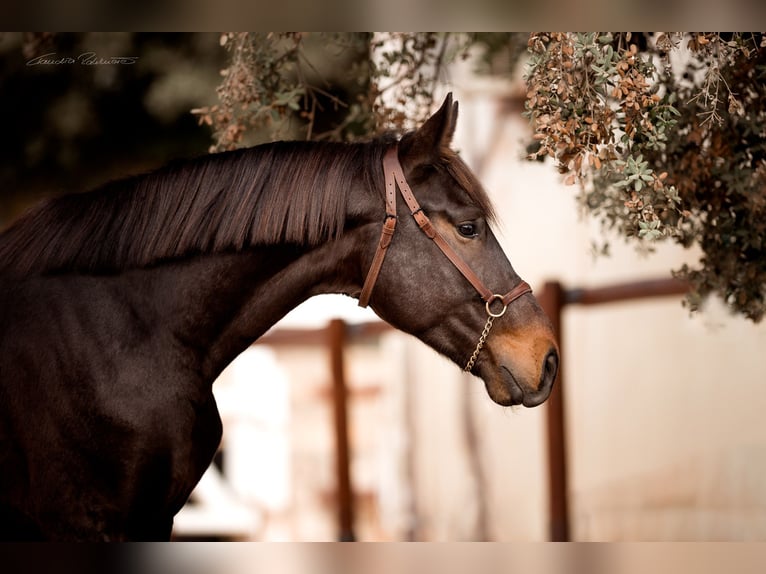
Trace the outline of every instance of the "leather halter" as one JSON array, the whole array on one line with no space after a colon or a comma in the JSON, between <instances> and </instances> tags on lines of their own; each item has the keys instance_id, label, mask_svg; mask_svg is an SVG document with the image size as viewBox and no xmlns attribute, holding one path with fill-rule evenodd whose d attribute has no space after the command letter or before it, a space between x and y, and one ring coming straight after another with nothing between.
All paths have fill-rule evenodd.
<instances>
[{"instance_id":1,"label":"leather halter","mask_svg":"<svg viewBox=\"0 0 766 574\"><path fill-rule=\"evenodd\" d=\"M510 303L525 294L533 292L531 287L523 280L504 295L495 294L489 289L484 284L468 265L448 243L433 225L416 200L406 179L398 159L398 145L394 144L387 151L383 159L386 191L386 217L378 246L359 297L359 306L366 307L369 303L371 294L381 269L387 250L391 243L397 224L396 191L397 185L406 204L419 227L437 246L478 292L484 302L488 316L488 323L479 344L465 370L470 370L486 338L493 319L502 315ZM503 304L502 310L494 313L490 307L498 301Z\"/></svg>"}]
</instances>

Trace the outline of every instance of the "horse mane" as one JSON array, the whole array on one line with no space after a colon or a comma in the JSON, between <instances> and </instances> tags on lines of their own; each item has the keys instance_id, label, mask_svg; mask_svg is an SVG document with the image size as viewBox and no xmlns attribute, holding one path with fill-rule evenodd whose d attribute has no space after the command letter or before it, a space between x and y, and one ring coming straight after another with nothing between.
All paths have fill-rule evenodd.
<instances>
[{"instance_id":1,"label":"horse mane","mask_svg":"<svg viewBox=\"0 0 766 574\"><path fill-rule=\"evenodd\" d=\"M26 214L0 235L0 272L26 275L73 270L90 273L108 273L202 253L236 251L249 246L289 243L312 246L341 236L345 225L350 186L363 185L370 193L382 196L384 189L381 161L386 149L395 139L390 135L365 143L348 144L328 142L278 142L175 162L150 173L110 182L92 191L53 198ZM455 153L443 150L440 163L489 215L492 207L479 183Z\"/></svg>"}]
</instances>

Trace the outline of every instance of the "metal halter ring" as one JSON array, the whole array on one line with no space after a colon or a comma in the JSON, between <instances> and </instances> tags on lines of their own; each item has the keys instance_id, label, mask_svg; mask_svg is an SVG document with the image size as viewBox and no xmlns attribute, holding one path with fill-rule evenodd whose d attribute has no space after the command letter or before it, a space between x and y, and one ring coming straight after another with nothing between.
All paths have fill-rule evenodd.
<instances>
[{"instance_id":1,"label":"metal halter ring","mask_svg":"<svg viewBox=\"0 0 766 574\"><path fill-rule=\"evenodd\" d=\"M490 299L486 302L485 306L487 313L490 317L497 318L503 316L507 309L508 304L503 304L502 310L498 313L493 313L490 306L495 300L500 300L502 303L503 295L493 294Z\"/></svg>"}]
</instances>

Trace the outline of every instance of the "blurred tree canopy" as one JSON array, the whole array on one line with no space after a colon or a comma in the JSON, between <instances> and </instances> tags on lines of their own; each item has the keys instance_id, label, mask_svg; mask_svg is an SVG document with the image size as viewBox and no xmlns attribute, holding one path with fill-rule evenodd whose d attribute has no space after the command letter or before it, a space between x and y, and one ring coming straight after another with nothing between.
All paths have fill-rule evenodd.
<instances>
[{"instance_id":1,"label":"blurred tree canopy","mask_svg":"<svg viewBox=\"0 0 766 574\"><path fill-rule=\"evenodd\" d=\"M351 140L387 129L405 129L419 124L432 110L434 86L445 79L445 69L457 59L472 57L481 73L512 76L524 62L527 91L525 114L532 127L528 158L532 160L552 160L567 184L576 184L582 209L643 250L651 251L655 241L672 241L702 250L698 263L672 271L692 286L686 303L695 310L709 293L719 294L731 309L756 322L764 316L766 276L766 41L762 34L740 33L407 33L316 35L294 34L223 34L221 40L231 57L218 90L219 104L193 110L214 132L213 151L241 146L248 131L270 125L275 136L291 125L294 135L307 138ZM348 58L342 67L344 94L332 89L338 82L323 75L308 54L319 44ZM608 253L606 242L597 249Z\"/></svg>"},{"instance_id":2,"label":"blurred tree canopy","mask_svg":"<svg viewBox=\"0 0 766 574\"><path fill-rule=\"evenodd\" d=\"M434 87L447 82L450 63L469 58L479 73L516 78L522 65L526 87L525 115L530 123L529 160L550 161L575 190L583 211L640 248L650 251L657 241L670 241L700 249L700 261L672 272L692 285L686 302L695 310L708 294L719 294L731 309L756 322L764 316L766 276L766 48L763 34L739 33L293 33L153 34L0 34L0 101L6 112L0 192L6 200L17 189L81 190L117 173L151 168L175 156L230 149L274 139L359 140L383 131L412 129L432 111ZM77 58L84 54L136 57L133 65L86 65ZM30 65L30 60L49 54L72 57L78 65Z\"/></svg>"},{"instance_id":3,"label":"blurred tree canopy","mask_svg":"<svg viewBox=\"0 0 766 574\"><path fill-rule=\"evenodd\" d=\"M4 111L3 136L0 146L0 227L38 198L61 193L83 191L109 179L154 168L174 157L206 153L210 136L209 130L201 128L188 110L214 99L226 53L219 45L220 34L76 33L20 33L2 32L0 36L0 105Z\"/></svg>"}]
</instances>

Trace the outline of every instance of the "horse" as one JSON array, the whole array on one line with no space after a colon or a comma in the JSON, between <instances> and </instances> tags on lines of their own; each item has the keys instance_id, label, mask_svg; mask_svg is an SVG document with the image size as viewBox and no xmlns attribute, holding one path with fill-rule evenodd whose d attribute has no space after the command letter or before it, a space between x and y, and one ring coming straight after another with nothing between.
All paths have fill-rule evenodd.
<instances>
[{"instance_id":1,"label":"horse","mask_svg":"<svg viewBox=\"0 0 766 574\"><path fill-rule=\"evenodd\" d=\"M441 107L416 130L357 143L283 141L173 162L153 172L112 181L91 191L49 199L20 218L0 235L0 527L0 539L78 541L169 540L174 518L213 458L223 433L211 386L219 372L296 305L316 294L338 293L361 299L393 327L413 335L484 381L489 397L500 405L537 406L549 396L558 369L558 352L552 326L527 286L515 272L490 229L496 218L485 190L451 145L459 107L449 94ZM397 188L406 200L396 202Z\"/></svg>"}]
</instances>

